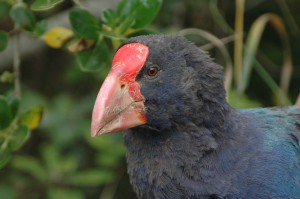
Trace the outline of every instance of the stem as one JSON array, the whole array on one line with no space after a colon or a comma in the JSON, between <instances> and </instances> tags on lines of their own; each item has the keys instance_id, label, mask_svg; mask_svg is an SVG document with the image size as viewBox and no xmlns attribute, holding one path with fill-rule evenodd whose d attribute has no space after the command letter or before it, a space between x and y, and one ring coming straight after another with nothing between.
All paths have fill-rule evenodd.
<instances>
[{"instance_id":1,"label":"stem","mask_svg":"<svg viewBox=\"0 0 300 199\"><path fill-rule=\"evenodd\" d=\"M15 38L15 44L13 64L14 71L14 75L15 93L16 97L20 99L21 97L21 92L20 73L20 66L21 62L20 55L20 36L18 33Z\"/></svg>"},{"instance_id":2,"label":"stem","mask_svg":"<svg viewBox=\"0 0 300 199\"><path fill-rule=\"evenodd\" d=\"M0 137L4 138L4 140L2 144L0 145L0 149L6 149L10 140L12 137L12 133L16 130L17 126L17 119L15 119L8 128L1 132Z\"/></svg>"},{"instance_id":3,"label":"stem","mask_svg":"<svg viewBox=\"0 0 300 199\"><path fill-rule=\"evenodd\" d=\"M245 5L245 0L236 0L236 4L235 23L235 31L236 39L234 43L234 77L236 85L238 85L242 77L241 78L242 72L242 66L243 62L242 58L243 48L243 33L244 23L244 19L245 9L244 11Z\"/></svg>"},{"instance_id":4,"label":"stem","mask_svg":"<svg viewBox=\"0 0 300 199\"><path fill-rule=\"evenodd\" d=\"M295 106L300 107L300 93L296 102L295 105Z\"/></svg>"}]
</instances>

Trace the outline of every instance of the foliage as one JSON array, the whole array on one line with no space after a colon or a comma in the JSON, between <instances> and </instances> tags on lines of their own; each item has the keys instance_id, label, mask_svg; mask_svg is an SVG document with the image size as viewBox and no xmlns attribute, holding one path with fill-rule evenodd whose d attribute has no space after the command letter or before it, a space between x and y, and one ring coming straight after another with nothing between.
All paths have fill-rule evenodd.
<instances>
[{"instance_id":1,"label":"foliage","mask_svg":"<svg viewBox=\"0 0 300 199\"><path fill-rule=\"evenodd\" d=\"M264 10L271 10L260 0L251 1L247 4L241 0L236 0L236 12L233 17L233 8L224 8L224 2L215 0L193 1L165 0L163 5L161 0L120 0L115 9L101 9L99 18L83 6L83 1L73 0L73 5L67 0L30 0L24 1L0 0L0 20L14 22L10 29L0 30L0 53L6 50L10 43L15 44L13 69L1 71L0 78L0 99L0 165L1 169L0 194L1 198L72 198L76 199L97 197L101 199L120 198L133 198L132 191L123 184L128 181L125 174L125 150L122 143L122 134L116 134L93 138L89 137L90 116L96 93L99 88L99 80L102 81L108 71L113 53L124 39L135 35L152 33L159 29L167 33L177 31L195 41L205 50L210 50L214 57L225 66L226 82L230 103L236 107L258 107L256 106L290 104L295 100L298 90L288 93L293 85L290 81L292 77L291 68L300 61L297 56L296 42L292 42L290 26L297 30L297 24L293 26L293 12L283 12L292 14L268 13ZM49 47L62 50L51 51L37 68L32 68L24 63L19 54L18 35L24 33L36 40L43 40ZM67 7L70 27L55 26L49 29L47 25L47 16ZM268 65L270 62L260 59L261 52L260 48L278 62ZM61 60L59 55L66 52L72 55L72 61ZM19 67L23 74L33 73L20 83ZM282 45L277 45L273 38L274 30L279 37ZM265 97L255 98L259 90L265 93ZM215 46L222 53L223 61L214 50ZM281 83L273 71L280 71ZM268 87L277 100L272 101ZM277 0L283 9L286 4L281 0ZM257 12L255 8L264 7L263 12ZM294 39L299 37L299 32L295 31ZM249 12L254 13L254 17L249 19ZM210 17L201 18L204 12ZM282 61L282 69L276 65ZM156 17L153 26L147 29ZM182 17L184 10L188 18ZM47 66L50 61L55 67ZM274 29L266 27L270 23ZM187 26L196 28L182 29ZM270 37L274 40L266 42ZM23 93L17 90L19 86ZM264 102L267 97L269 103ZM300 105L300 96L297 101ZM205 25L212 23L211 27ZM46 70L42 69L46 65Z\"/></svg>"},{"instance_id":2,"label":"foliage","mask_svg":"<svg viewBox=\"0 0 300 199\"><path fill-rule=\"evenodd\" d=\"M198 29L188 29L180 31L182 35L188 35L195 34L209 41L219 49L226 61L226 79L225 86L228 91L234 90L230 92L229 99L232 105L240 108L240 102L247 98L244 95L246 89L249 83L251 72L253 68L257 70L259 74L272 91L276 98L278 105L292 105L287 95L291 77L293 64L290 49L290 43L287 31L282 20L278 15L271 13L267 13L260 16L252 23L246 39L246 44L244 44L244 29L243 31L245 10L244 11L245 4L245 0L236 0L237 10L236 8L235 23L235 30L232 29L223 19L219 20L221 27L225 30L226 34L232 35L234 39L234 66L233 64L227 48L220 39L204 30ZM283 45L283 56L282 73L280 85L277 84L270 75L263 68L261 64L257 59L256 56L262 36L268 23L271 23L279 35ZM215 18L221 19L217 8L218 2L215 0L210 1L210 7ZM232 88L232 79L234 79L235 87ZM233 100L231 96L235 96Z\"/></svg>"},{"instance_id":3,"label":"foliage","mask_svg":"<svg viewBox=\"0 0 300 199\"><path fill-rule=\"evenodd\" d=\"M76 105L73 99L67 95L61 95L51 106L47 100L27 92L25 88L21 97L20 68L19 42L18 37L19 32L25 32L33 38L42 40L52 48L64 48L73 54L78 66L84 71L108 70L103 67L109 63L112 53L125 38L143 28L153 20L161 6L163 0L136 0L132 1L122 0L118 5L116 10L108 9L102 11L100 20L80 5L79 1L74 2L78 5L69 10L69 21L72 29L64 27L55 27L48 30L46 20L40 20L39 14L53 8L66 1L62 0L13 1L0 1L0 7L5 4L5 9L0 10L1 16L9 16L14 23L14 29L10 31L0 31L0 52L5 50L10 39L15 38L14 72L6 71L0 76L1 82L6 85L14 84L14 95L9 88L6 95L0 95L0 169L9 163L9 168L19 173L5 180L8 185L13 178L18 178L18 184L13 188L0 182L0 195L10 198L36 197L38 193L30 193L25 196L19 195L28 188L28 183L42 190L48 198L83 198L87 197L80 191L85 187L96 187L107 184L114 186L118 182L117 173L125 173L117 167L124 159L124 148L122 144L120 135L91 139L88 135L89 121L80 119L79 115L86 115L92 103L93 98L84 98L82 103ZM12 155L17 151L28 141L31 131L39 127L42 131L50 133L45 134L49 143L45 143L39 146L37 154L40 158L21 154ZM94 161L85 163L84 153L94 151ZM74 147L76 142L82 147L77 149L70 149L70 145ZM41 125L42 115L45 110L45 119ZM78 113L69 115L74 109L75 106ZM73 150L66 153L65 150ZM25 180L26 176L31 177ZM86 136L82 137L84 132Z\"/></svg>"}]
</instances>

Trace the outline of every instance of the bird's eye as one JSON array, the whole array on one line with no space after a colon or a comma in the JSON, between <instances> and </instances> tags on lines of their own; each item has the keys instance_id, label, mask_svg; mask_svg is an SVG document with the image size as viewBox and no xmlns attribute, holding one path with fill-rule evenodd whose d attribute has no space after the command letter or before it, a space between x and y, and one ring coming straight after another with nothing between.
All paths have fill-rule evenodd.
<instances>
[{"instance_id":1,"label":"bird's eye","mask_svg":"<svg viewBox=\"0 0 300 199\"><path fill-rule=\"evenodd\" d=\"M147 75L150 77L155 77L157 75L158 71L158 67L154 66L151 66L147 71Z\"/></svg>"}]
</instances>

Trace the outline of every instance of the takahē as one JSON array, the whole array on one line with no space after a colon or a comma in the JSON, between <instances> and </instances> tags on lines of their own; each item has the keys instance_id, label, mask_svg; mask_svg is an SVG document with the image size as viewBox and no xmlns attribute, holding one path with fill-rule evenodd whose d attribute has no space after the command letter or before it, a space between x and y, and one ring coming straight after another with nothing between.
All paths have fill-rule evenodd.
<instances>
[{"instance_id":1,"label":"takah\u0113","mask_svg":"<svg viewBox=\"0 0 300 199\"><path fill-rule=\"evenodd\" d=\"M128 171L133 187L139 199L211 199L215 198L234 199L300 199L300 109L295 107L281 108L266 108L235 110L226 102L226 95L223 83L223 68L212 61L210 57L191 42L180 36L156 35L134 37L124 42L114 56L111 70L104 82L95 103L92 119L92 136L125 130L125 144L128 150L127 155Z\"/></svg>"}]
</instances>

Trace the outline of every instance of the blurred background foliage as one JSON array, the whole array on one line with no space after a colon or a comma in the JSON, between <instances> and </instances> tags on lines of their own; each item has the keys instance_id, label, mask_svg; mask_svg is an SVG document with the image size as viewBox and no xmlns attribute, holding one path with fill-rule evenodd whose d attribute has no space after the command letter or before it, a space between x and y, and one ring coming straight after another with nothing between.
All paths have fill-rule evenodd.
<instances>
[{"instance_id":1,"label":"blurred background foliage","mask_svg":"<svg viewBox=\"0 0 300 199\"><path fill-rule=\"evenodd\" d=\"M90 119L94 101L101 84L109 70L112 57L119 44L126 38L137 35L155 33L178 34L186 36L200 47L209 52L216 62L224 66L229 101L235 107L279 106L296 104L300 105L299 93L300 77L300 2L296 0L253 0L249 1L239 0L163 0L72 0L33 0L0 0L0 168L0 199L68 198L131 199L135 198L126 173L125 149L122 143L122 133L90 138Z\"/></svg>"}]
</instances>

